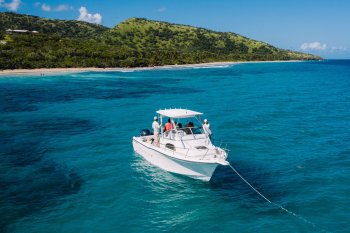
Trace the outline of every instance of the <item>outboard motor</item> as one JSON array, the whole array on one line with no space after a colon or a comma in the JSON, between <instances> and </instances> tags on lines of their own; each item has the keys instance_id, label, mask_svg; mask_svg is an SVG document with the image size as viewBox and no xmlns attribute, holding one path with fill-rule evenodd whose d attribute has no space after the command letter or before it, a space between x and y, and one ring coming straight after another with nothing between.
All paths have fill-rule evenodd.
<instances>
[{"instance_id":1,"label":"outboard motor","mask_svg":"<svg viewBox=\"0 0 350 233\"><path fill-rule=\"evenodd\" d=\"M140 136L147 136L151 135L151 131L148 129L142 129L140 132Z\"/></svg>"}]
</instances>

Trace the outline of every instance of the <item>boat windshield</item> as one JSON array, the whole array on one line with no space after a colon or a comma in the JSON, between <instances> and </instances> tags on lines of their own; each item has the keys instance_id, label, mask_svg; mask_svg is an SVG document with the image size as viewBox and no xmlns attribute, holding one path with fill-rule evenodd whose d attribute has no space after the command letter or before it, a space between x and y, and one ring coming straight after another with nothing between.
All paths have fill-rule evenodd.
<instances>
[{"instance_id":1,"label":"boat windshield","mask_svg":"<svg viewBox=\"0 0 350 233\"><path fill-rule=\"evenodd\" d=\"M185 127L183 128L177 128L177 131L182 131L186 133L187 135L190 134L203 134L204 132L202 128L200 127Z\"/></svg>"},{"instance_id":2,"label":"boat windshield","mask_svg":"<svg viewBox=\"0 0 350 233\"><path fill-rule=\"evenodd\" d=\"M200 122L197 118L193 117L195 118L184 118L174 119L174 125L176 126L176 130L179 131L183 131L187 134L202 134L205 132L202 130L202 126Z\"/></svg>"},{"instance_id":3,"label":"boat windshield","mask_svg":"<svg viewBox=\"0 0 350 233\"><path fill-rule=\"evenodd\" d=\"M195 114L185 117L182 115L178 117L171 117L167 117L163 115L160 115L161 123L163 126L163 132L167 135L169 131L170 131L174 131L172 130L183 132L187 135L194 134L205 134L205 133L202 128L202 124L198 113L196 116ZM165 128L166 123L164 122L170 122L171 124L170 130L168 129L170 128ZM177 114L173 113L174 116ZM168 110L166 111L170 111L172 110Z\"/></svg>"}]
</instances>

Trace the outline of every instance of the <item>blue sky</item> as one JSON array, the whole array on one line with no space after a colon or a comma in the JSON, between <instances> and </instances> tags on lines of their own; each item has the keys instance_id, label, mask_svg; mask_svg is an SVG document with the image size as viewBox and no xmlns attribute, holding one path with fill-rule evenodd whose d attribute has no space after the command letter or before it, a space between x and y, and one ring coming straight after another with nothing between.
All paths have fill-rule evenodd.
<instances>
[{"instance_id":1,"label":"blue sky","mask_svg":"<svg viewBox=\"0 0 350 233\"><path fill-rule=\"evenodd\" d=\"M280 48L296 50L320 55L326 58L350 58L350 1L342 0L320 0L316 1L306 0L226 0L185 0L95 0L77 0L73 1L63 0L0 0L0 11L10 11L56 19L78 19L98 23L111 27L130 17L139 17L202 27L218 31L227 31L234 32L253 39L264 41Z\"/></svg>"}]
</instances>

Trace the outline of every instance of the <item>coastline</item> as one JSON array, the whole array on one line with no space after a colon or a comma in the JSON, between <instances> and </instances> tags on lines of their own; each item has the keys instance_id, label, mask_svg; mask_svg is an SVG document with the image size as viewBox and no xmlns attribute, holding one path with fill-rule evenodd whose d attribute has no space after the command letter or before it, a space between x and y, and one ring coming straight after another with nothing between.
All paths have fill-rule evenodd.
<instances>
[{"instance_id":1,"label":"coastline","mask_svg":"<svg viewBox=\"0 0 350 233\"><path fill-rule=\"evenodd\" d=\"M120 67L116 68L98 68L94 67L82 68L50 68L28 69L1 70L0 71L0 76L11 75L37 75L41 76L59 73L71 73L94 72L130 72L135 71L156 70L165 69L188 68L212 68L226 66L241 64L246 63L252 63L285 62L303 62L303 60L292 60L284 61L280 61L248 61L226 62L217 62L203 63L193 64L173 65L169 65L149 67L145 67L123 68Z\"/></svg>"}]
</instances>

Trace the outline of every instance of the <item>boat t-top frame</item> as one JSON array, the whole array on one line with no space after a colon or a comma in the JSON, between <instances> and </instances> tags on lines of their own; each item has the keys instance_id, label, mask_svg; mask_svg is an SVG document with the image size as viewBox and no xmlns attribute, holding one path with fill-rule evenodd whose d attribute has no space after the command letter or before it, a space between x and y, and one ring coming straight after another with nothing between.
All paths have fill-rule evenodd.
<instances>
[{"instance_id":1,"label":"boat t-top frame","mask_svg":"<svg viewBox=\"0 0 350 233\"><path fill-rule=\"evenodd\" d=\"M166 117L170 119L172 125L172 129L176 132L178 132L178 130L184 130L184 128L177 128L174 120L186 119L187 118L192 118L196 119L201 127L199 128L202 128L202 123L200 119L200 115L203 115L203 113L190 110L186 109L165 109L163 110L159 110L156 112L159 116L160 121L160 125L163 125L163 117ZM195 135L195 132L193 132L194 127L187 127L191 132L191 134ZM162 129L161 134L162 138L164 137L164 133Z\"/></svg>"}]
</instances>

